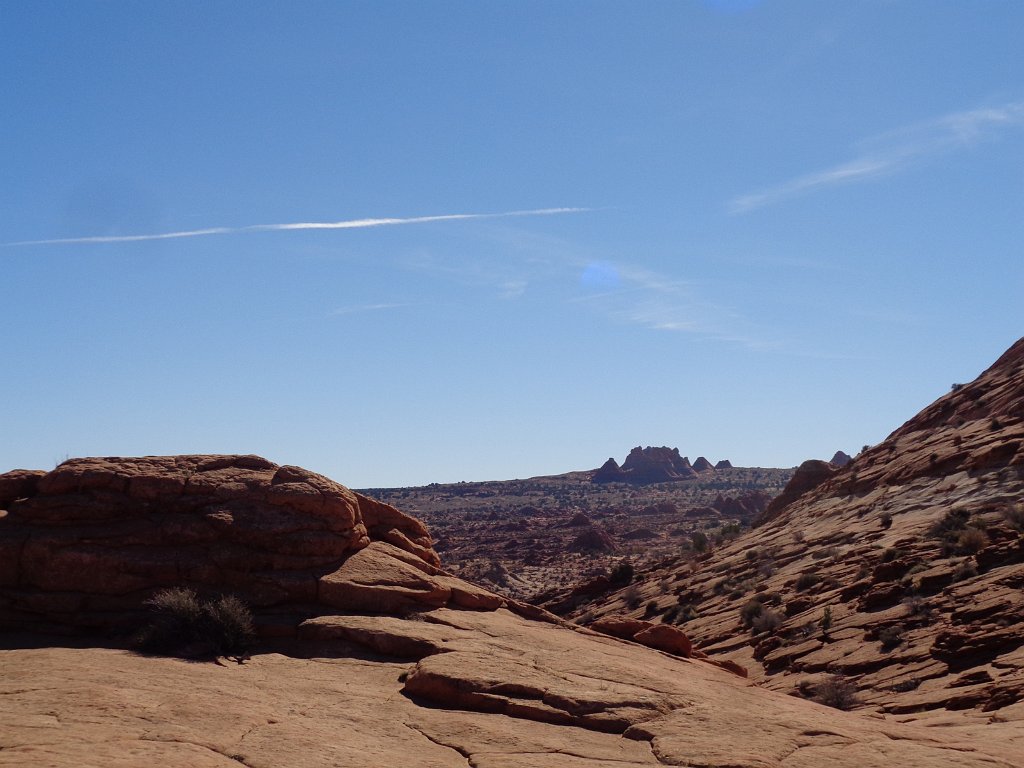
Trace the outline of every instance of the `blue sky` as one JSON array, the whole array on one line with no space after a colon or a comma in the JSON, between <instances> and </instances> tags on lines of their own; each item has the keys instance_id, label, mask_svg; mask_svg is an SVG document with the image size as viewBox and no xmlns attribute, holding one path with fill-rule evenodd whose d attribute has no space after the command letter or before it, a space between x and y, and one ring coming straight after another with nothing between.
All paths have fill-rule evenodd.
<instances>
[{"instance_id":1,"label":"blue sky","mask_svg":"<svg viewBox=\"0 0 1024 768\"><path fill-rule=\"evenodd\" d=\"M1024 195L1024 5L1016 0L822 0L665 2L0 2L0 224L5 372L0 379L0 469L52 466L66 456L249 452L315 469L355 488L510 478L590 468L639 444L678 446L684 454L745 465L786 466L878 441L956 382L972 379L1022 334Z\"/></svg>"}]
</instances>

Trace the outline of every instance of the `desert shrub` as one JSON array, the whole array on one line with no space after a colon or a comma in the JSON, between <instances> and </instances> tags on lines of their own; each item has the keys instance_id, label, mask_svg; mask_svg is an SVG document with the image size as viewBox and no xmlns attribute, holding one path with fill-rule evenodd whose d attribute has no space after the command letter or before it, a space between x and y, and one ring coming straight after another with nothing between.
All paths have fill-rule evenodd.
<instances>
[{"instance_id":1,"label":"desert shrub","mask_svg":"<svg viewBox=\"0 0 1024 768\"><path fill-rule=\"evenodd\" d=\"M754 621L757 617L761 616L765 609L762 603L756 599L751 599L740 608L740 619L742 624L747 627L751 627Z\"/></svg>"},{"instance_id":2,"label":"desert shrub","mask_svg":"<svg viewBox=\"0 0 1024 768\"><path fill-rule=\"evenodd\" d=\"M211 601L201 601L192 589L174 588L159 591L146 603L153 613L152 621L136 636L136 643L141 650L155 653L192 656L221 655L244 655L251 649L255 638L255 632L252 614L242 601L230 594Z\"/></svg>"},{"instance_id":3,"label":"desert shrub","mask_svg":"<svg viewBox=\"0 0 1024 768\"><path fill-rule=\"evenodd\" d=\"M814 700L823 705L847 711L858 703L856 688L851 681L840 675L832 675L817 684Z\"/></svg>"},{"instance_id":4,"label":"desert shrub","mask_svg":"<svg viewBox=\"0 0 1024 768\"><path fill-rule=\"evenodd\" d=\"M898 646L902 643L902 636L901 629L895 625L881 629L878 633L878 638L884 650L890 650Z\"/></svg>"},{"instance_id":5,"label":"desert shrub","mask_svg":"<svg viewBox=\"0 0 1024 768\"><path fill-rule=\"evenodd\" d=\"M727 577L720 580L713 584L712 589L713 594L718 595L725 595L731 588L733 583L732 579Z\"/></svg>"},{"instance_id":6,"label":"desert shrub","mask_svg":"<svg viewBox=\"0 0 1024 768\"><path fill-rule=\"evenodd\" d=\"M666 610L662 616L662 623L669 624L674 623L679 613L680 608L677 604L676 606L671 606Z\"/></svg>"},{"instance_id":7,"label":"desert shrub","mask_svg":"<svg viewBox=\"0 0 1024 768\"><path fill-rule=\"evenodd\" d=\"M633 580L635 573L634 567L629 560L622 560L613 568L609 576L610 583L614 586L619 587L629 585Z\"/></svg>"},{"instance_id":8,"label":"desert shrub","mask_svg":"<svg viewBox=\"0 0 1024 768\"><path fill-rule=\"evenodd\" d=\"M745 559L752 562L758 560L760 555L758 550L756 548L752 548L745 551Z\"/></svg>"},{"instance_id":9,"label":"desert shrub","mask_svg":"<svg viewBox=\"0 0 1024 768\"><path fill-rule=\"evenodd\" d=\"M753 632L759 634L765 632L770 632L775 630L781 626L784 620L783 616L776 611L763 607L761 613L753 618L750 625Z\"/></svg>"},{"instance_id":10,"label":"desert shrub","mask_svg":"<svg viewBox=\"0 0 1024 768\"><path fill-rule=\"evenodd\" d=\"M929 528L929 535L935 538L946 540L954 540L957 534L966 528L967 522L969 518L969 514L966 510L960 509L951 509Z\"/></svg>"},{"instance_id":11,"label":"desert shrub","mask_svg":"<svg viewBox=\"0 0 1024 768\"><path fill-rule=\"evenodd\" d=\"M969 527L960 532L956 539L956 551L962 554L974 554L988 544L988 537L985 532L974 527Z\"/></svg>"},{"instance_id":12,"label":"desert shrub","mask_svg":"<svg viewBox=\"0 0 1024 768\"><path fill-rule=\"evenodd\" d=\"M708 536L703 531L696 531L692 533L691 538L693 549L697 552L703 552L707 551L709 544Z\"/></svg>"},{"instance_id":13,"label":"desert shrub","mask_svg":"<svg viewBox=\"0 0 1024 768\"><path fill-rule=\"evenodd\" d=\"M803 591L812 587L819 583L820 579L816 574L810 573L803 573L796 579L795 588L798 591Z\"/></svg>"},{"instance_id":14,"label":"desert shrub","mask_svg":"<svg viewBox=\"0 0 1024 768\"><path fill-rule=\"evenodd\" d=\"M977 568L973 560L969 559L965 559L956 566L953 571L953 577L954 581L962 581L973 577L978 574Z\"/></svg>"},{"instance_id":15,"label":"desert shrub","mask_svg":"<svg viewBox=\"0 0 1024 768\"><path fill-rule=\"evenodd\" d=\"M1024 532L1024 504L1019 504L1015 506L1007 506L1003 511L1003 515L1005 520L1010 526L1018 531Z\"/></svg>"},{"instance_id":16,"label":"desert shrub","mask_svg":"<svg viewBox=\"0 0 1024 768\"><path fill-rule=\"evenodd\" d=\"M699 615L696 606L691 603L686 603L684 604L680 604L678 613L675 617L675 624L682 624L695 618Z\"/></svg>"},{"instance_id":17,"label":"desert shrub","mask_svg":"<svg viewBox=\"0 0 1024 768\"><path fill-rule=\"evenodd\" d=\"M628 585L623 593L623 599L628 608L635 609L640 606L641 598L639 592L639 587L635 582Z\"/></svg>"},{"instance_id":18,"label":"desert shrub","mask_svg":"<svg viewBox=\"0 0 1024 768\"><path fill-rule=\"evenodd\" d=\"M741 532L741 528L740 524L735 522L722 525L717 535L725 539L733 539L739 536Z\"/></svg>"},{"instance_id":19,"label":"desert shrub","mask_svg":"<svg viewBox=\"0 0 1024 768\"><path fill-rule=\"evenodd\" d=\"M886 548L881 555L881 563L888 563L900 558L906 554L904 550L897 548Z\"/></svg>"},{"instance_id":20,"label":"desert shrub","mask_svg":"<svg viewBox=\"0 0 1024 768\"><path fill-rule=\"evenodd\" d=\"M805 535L803 531L798 529L794 532L793 536L795 543L801 543L805 540Z\"/></svg>"},{"instance_id":21,"label":"desert shrub","mask_svg":"<svg viewBox=\"0 0 1024 768\"><path fill-rule=\"evenodd\" d=\"M650 618L658 613L659 608L656 600L650 600L645 606L644 616L645 620Z\"/></svg>"},{"instance_id":22,"label":"desert shrub","mask_svg":"<svg viewBox=\"0 0 1024 768\"><path fill-rule=\"evenodd\" d=\"M880 519L881 525L883 529L888 529L891 527L893 520L891 513L883 513Z\"/></svg>"},{"instance_id":23,"label":"desert shrub","mask_svg":"<svg viewBox=\"0 0 1024 768\"><path fill-rule=\"evenodd\" d=\"M907 616L915 616L928 617L931 612L931 608L921 596L917 595L911 595L906 597L901 601L907 612Z\"/></svg>"}]
</instances>

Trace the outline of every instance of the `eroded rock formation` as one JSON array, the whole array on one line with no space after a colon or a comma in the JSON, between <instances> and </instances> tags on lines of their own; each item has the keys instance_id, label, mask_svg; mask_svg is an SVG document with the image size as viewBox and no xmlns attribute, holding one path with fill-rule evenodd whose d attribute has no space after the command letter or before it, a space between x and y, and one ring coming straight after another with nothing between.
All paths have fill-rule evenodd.
<instances>
[{"instance_id":1,"label":"eroded rock formation","mask_svg":"<svg viewBox=\"0 0 1024 768\"><path fill-rule=\"evenodd\" d=\"M54 626L107 631L124 627L151 590L170 584L243 594L254 602L267 634L286 634L242 664L199 664L66 641L49 648L41 637L7 634L0 655L0 764L22 768L153 765L202 768L408 765L427 768L626 768L630 766L687 765L711 768L808 768L826 763L840 768L887 768L893 764L974 768L1018 767L1022 732L1012 723L944 723L945 728L929 728L845 713L753 686L730 659L704 659L684 632L658 622L633 621L610 636L567 624L537 609L500 598L442 572L419 522L315 474L252 457L191 457L69 461L50 474L27 476L5 500L8 513L0 517L3 618L22 631ZM950 635L946 643L951 653L971 642Z\"/></svg>"},{"instance_id":2,"label":"eroded rock formation","mask_svg":"<svg viewBox=\"0 0 1024 768\"><path fill-rule=\"evenodd\" d=\"M974 381L957 387L842 469L823 461L806 461L761 518L761 525L699 560L671 563L640 576L631 589L632 610L614 593L576 607L588 616L619 615L678 624L711 657L737 661L764 685L796 695L808 695L830 674L842 674L859 689L860 706L903 717L939 721L955 712L974 719L1024 720L1024 338Z\"/></svg>"}]
</instances>

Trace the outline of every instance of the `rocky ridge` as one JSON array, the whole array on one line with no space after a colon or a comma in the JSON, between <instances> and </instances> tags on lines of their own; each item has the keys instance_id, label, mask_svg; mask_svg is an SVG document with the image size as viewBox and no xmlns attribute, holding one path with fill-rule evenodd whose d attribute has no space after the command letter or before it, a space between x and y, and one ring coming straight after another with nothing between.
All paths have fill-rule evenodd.
<instances>
[{"instance_id":1,"label":"rocky ridge","mask_svg":"<svg viewBox=\"0 0 1024 768\"><path fill-rule=\"evenodd\" d=\"M701 559L667 564L644 575L643 581L606 598L576 607L576 615L591 619L620 614L679 625L713 657L739 662L763 685L798 696L811 696L828 674L841 674L856 685L861 707L914 720L941 719L953 712L985 720L1021 720L1024 710L1024 338L974 381L955 388L842 469L821 461L806 461L761 517L759 526Z\"/></svg>"}]
</instances>

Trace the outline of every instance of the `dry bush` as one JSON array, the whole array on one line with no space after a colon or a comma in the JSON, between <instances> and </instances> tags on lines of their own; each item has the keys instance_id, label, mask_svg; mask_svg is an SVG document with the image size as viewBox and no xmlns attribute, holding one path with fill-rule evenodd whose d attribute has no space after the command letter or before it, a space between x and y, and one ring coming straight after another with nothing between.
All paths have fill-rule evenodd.
<instances>
[{"instance_id":1,"label":"dry bush","mask_svg":"<svg viewBox=\"0 0 1024 768\"><path fill-rule=\"evenodd\" d=\"M211 601L201 601L192 589L175 588L158 591L147 603L153 614L152 620L135 638L138 647L146 652L193 657L220 655L242 656L251 650L255 635L252 613L238 598L230 595Z\"/></svg>"},{"instance_id":2,"label":"dry bush","mask_svg":"<svg viewBox=\"0 0 1024 768\"><path fill-rule=\"evenodd\" d=\"M974 527L968 527L957 536L956 543L956 550L963 554L974 554L988 544L988 536L984 531Z\"/></svg>"},{"instance_id":3,"label":"dry bush","mask_svg":"<svg viewBox=\"0 0 1024 768\"><path fill-rule=\"evenodd\" d=\"M817 685L814 700L823 705L843 710L847 710L859 703L856 688L850 681L841 675L831 675Z\"/></svg>"},{"instance_id":4,"label":"dry bush","mask_svg":"<svg viewBox=\"0 0 1024 768\"><path fill-rule=\"evenodd\" d=\"M740 608L740 620L745 627L751 627L755 619L761 616L764 611L764 606L758 599L751 599Z\"/></svg>"},{"instance_id":5,"label":"dry bush","mask_svg":"<svg viewBox=\"0 0 1024 768\"><path fill-rule=\"evenodd\" d=\"M751 629L756 635L765 632L772 632L782 625L784 617L776 611L770 609L764 608L760 614L752 619L751 624Z\"/></svg>"},{"instance_id":6,"label":"dry bush","mask_svg":"<svg viewBox=\"0 0 1024 768\"><path fill-rule=\"evenodd\" d=\"M803 591L812 587L819 583L820 579L819 576L813 573L802 573L797 579L795 583L795 589L798 591Z\"/></svg>"}]
</instances>

